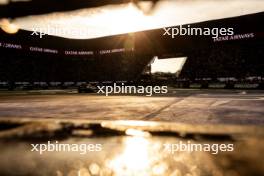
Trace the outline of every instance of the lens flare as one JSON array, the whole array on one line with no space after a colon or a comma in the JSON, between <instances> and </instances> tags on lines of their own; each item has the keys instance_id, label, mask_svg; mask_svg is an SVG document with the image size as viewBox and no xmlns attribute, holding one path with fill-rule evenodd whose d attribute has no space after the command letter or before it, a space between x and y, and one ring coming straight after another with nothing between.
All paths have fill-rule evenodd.
<instances>
[{"instance_id":1,"label":"lens flare","mask_svg":"<svg viewBox=\"0 0 264 176\"><path fill-rule=\"evenodd\" d=\"M17 25L10 23L10 21L6 19L2 19L1 21L0 19L0 26L2 30L9 34L13 34L17 33L19 29Z\"/></svg>"},{"instance_id":2,"label":"lens flare","mask_svg":"<svg viewBox=\"0 0 264 176\"><path fill-rule=\"evenodd\" d=\"M151 168L151 164L149 152L148 150L149 146L149 142L147 139L140 137L132 137L127 139L126 139L125 143L124 150L122 153L112 160L110 161L109 166L115 173L117 175L124 175L129 176L134 174L141 175L148 175L148 172L149 174Z\"/></svg>"}]
</instances>

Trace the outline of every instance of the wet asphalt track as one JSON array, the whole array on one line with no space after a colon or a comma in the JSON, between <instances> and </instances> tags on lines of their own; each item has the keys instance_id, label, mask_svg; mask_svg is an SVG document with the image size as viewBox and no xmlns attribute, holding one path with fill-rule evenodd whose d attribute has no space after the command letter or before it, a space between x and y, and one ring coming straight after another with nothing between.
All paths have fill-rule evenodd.
<instances>
[{"instance_id":1,"label":"wet asphalt track","mask_svg":"<svg viewBox=\"0 0 264 176\"><path fill-rule=\"evenodd\" d=\"M99 96L95 94L78 94L71 91L46 91L8 92L0 91L0 118L62 118L81 119L104 120L141 120L181 122L185 123L214 124L251 124L264 125L264 91L222 90L182 90L176 89L165 95L148 97L142 96L123 96L118 95L106 97L106 96Z\"/></svg>"}]
</instances>

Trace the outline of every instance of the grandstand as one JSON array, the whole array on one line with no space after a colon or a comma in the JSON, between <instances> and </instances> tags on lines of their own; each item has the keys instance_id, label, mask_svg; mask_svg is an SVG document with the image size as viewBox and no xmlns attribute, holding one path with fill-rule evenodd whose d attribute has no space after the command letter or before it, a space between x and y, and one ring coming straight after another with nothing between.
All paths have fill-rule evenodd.
<instances>
[{"instance_id":1,"label":"grandstand","mask_svg":"<svg viewBox=\"0 0 264 176\"><path fill-rule=\"evenodd\" d=\"M45 82L48 84L51 82L74 82L133 81L139 80L142 72L155 55L160 59L175 57L188 57L179 78L175 79L175 83L184 80L184 82L194 82L198 80L216 81L222 78L226 79L233 78L240 80L247 80L251 77L255 81L262 81L264 67L263 54L263 28L258 25L262 23L264 12L242 16L191 24L192 27L233 27L237 36L235 40L215 40L208 36L178 36L175 38L163 35L165 29L158 29L138 32L85 40L68 39L52 36L46 36L40 39L39 36L32 36L32 32L20 30L17 34L8 34L0 30L0 82L7 82L10 84L17 82ZM250 34L251 37L242 37Z\"/></svg>"}]
</instances>

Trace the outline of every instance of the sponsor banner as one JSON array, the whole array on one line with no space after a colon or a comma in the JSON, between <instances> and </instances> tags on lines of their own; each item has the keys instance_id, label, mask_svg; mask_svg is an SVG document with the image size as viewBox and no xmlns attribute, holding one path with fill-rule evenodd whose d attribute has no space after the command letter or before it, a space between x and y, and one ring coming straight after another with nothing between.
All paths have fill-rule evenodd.
<instances>
[{"instance_id":1,"label":"sponsor banner","mask_svg":"<svg viewBox=\"0 0 264 176\"><path fill-rule=\"evenodd\" d=\"M121 53L130 52L134 51L134 48L124 49L126 48L117 48L113 49L97 50L60 50L52 48L46 48L35 46L23 46L20 44L15 43L1 42L0 40L0 48L9 49L23 50L25 52L35 52L42 53L57 54L61 54L67 56L84 56L101 55L117 53Z\"/></svg>"},{"instance_id":2,"label":"sponsor banner","mask_svg":"<svg viewBox=\"0 0 264 176\"><path fill-rule=\"evenodd\" d=\"M207 87L212 88L225 88L225 84L217 83L219 84L216 83L214 84L209 84L209 86Z\"/></svg>"},{"instance_id":3,"label":"sponsor banner","mask_svg":"<svg viewBox=\"0 0 264 176\"><path fill-rule=\"evenodd\" d=\"M259 84L250 84L246 83L242 84L244 83L238 83L240 84L236 84L235 83L234 88L247 89L251 89L258 88Z\"/></svg>"},{"instance_id":4,"label":"sponsor banner","mask_svg":"<svg viewBox=\"0 0 264 176\"><path fill-rule=\"evenodd\" d=\"M255 38L256 34L254 33L247 33L243 34L237 34L229 36L227 35L228 36L223 36L216 38L213 39L214 42L228 41L239 40L243 40L248 39Z\"/></svg>"},{"instance_id":5,"label":"sponsor banner","mask_svg":"<svg viewBox=\"0 0 264 176\"><path fill-rule=\"evenodd\" d=\"M0 41L0 48L15 49L19 49L19 50L23 49L22 45L18 44L11 43L3 42Z\"/></svg>"}]
</instances>

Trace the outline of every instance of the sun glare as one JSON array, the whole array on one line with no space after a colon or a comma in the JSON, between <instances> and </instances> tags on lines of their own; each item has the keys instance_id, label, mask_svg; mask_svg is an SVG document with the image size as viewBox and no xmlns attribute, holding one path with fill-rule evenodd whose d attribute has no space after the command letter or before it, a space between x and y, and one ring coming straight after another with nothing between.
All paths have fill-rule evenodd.
<instances>
[{"instance_id":1,"label":"sun glare","mask_svg":"<svg viewBox=\"0 0 264 176\"><path fill-rule=\"evenodd\" d=\"M263 6L264 2L256 0L248 1L235 0L231 1L209 1L205 0L200 2L196 1L163 1L158 4L152 12L147 15L145 13L152 3L142 2L138 4L142 9L139 8L132 3L119 5L110 5L94 8L87 8L66 12L57 12L48 14L23 17L14 19L12 23L17 25L21 29L33 31L33 30L38 29L44 30L47 26L53 29L46 34L69 38L82 39L86 39L133 32L159 28L170 26L193 23L215 19L219 19L229 17L259 12L263 11ZM60 31L55 34L54 31Z\"/></svg>"},{"instance_id":2,"label":"sun glare","mask_svg":"<svg viewBox=\"0 0 264 176\"><path fill-rule=\"evenodd\" d=\"M0 19L0 28L7 33L12 34L14 34L18 32L19 28L18 29L17 25L10 23L9 20L5 19Z\"/></svg>"},{"instance_id":3,"label":"sun glare","mask_svg":"<svg viewBox=\"0 0 264 176\"><path fill-rule=\"evenodd\" d=\"M123 153L118 156L118 157L113 159L109 164L109 167L115 171L116 175L130 175L131 171L136 173L140 175L144 175L147 174L150 168L150 159L148 151L149 146L149 142L147 139L139 137L132 137L128 139L126 139Z\"/></svg>"},{"instance_id":4,"label":"sun glare","mask_svg":"<svg viewBox=\"0 0 264 176\"><path fill-rule=\"evenodd\" d=\"M155 28L157 27L157 20L154 15L147 15L141 10L131 3L118 6L107 6L91 9L84 9L76 11L66 13L54 13L46 15L40 15L22 18L15 20L16 24L30 30L41 30L50 35L61 36L69 38L81 39L88 38L93 38L112 35L127 33L145 30ZM47 31L47 27L54 30Z\"/></svg>"},{"instance_id":5,"label":"sun glare","mask_svg":"<svg viewBox=\"0 0 264 176\"><path fill-rule=\"evenodd\" d=\"M145 15L143 12L133 5L129 4L123 8L114 9L108 10L110 11L105 11L93 19L92 24L100 26L101 25L102 25L112 34L126 33L138 31L151 28L155 25L153 17Z\"/></svg>"}]
</instances>

